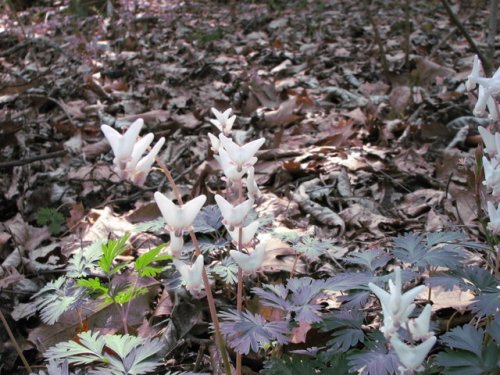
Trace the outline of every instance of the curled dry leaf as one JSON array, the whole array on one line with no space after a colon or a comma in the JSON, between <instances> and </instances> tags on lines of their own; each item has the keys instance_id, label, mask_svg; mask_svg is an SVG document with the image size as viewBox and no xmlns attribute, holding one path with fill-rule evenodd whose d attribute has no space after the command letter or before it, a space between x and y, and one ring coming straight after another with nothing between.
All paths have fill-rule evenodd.
<instances>
[{"instance_id":1,"label":"curled dry leaf","mask_svg":"<svg viewBox=\"0 0 500 375\"><path fill-rule=\"evenodd\" d=\"M293 198L305 212L309 213L309 214L322 223L333 227L337 227L339 231L338 235L342 235L345 230L345 223L343 219L331 209L323 206L311 200L305 192L305 188L301 185L298 190L298 193L293 193L292 196Z\"/></svg>"}]
</instances>

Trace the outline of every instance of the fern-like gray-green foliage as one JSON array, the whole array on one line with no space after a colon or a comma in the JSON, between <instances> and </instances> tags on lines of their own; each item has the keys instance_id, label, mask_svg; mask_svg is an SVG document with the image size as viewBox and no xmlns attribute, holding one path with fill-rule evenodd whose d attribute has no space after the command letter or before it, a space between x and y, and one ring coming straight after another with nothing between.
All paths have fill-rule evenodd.
<instances>
[{"instance_id":1,"label":"fern-like gray-green foliage","mask_svg":"<svg viewBox=\"0 0 500 375\"><path fill-rule=\"evenodd\" d=\"M69 280L63 276L55 280L48 283L37 293L31 298L35 300L35 304L40 313L43 323L52 324L56 323L62 314L72 308L76 305L82 302L83 296L83 289L76 285L73 280Z\"/></svg>"},{"instance_id":2,"label":"fern-like gray-green foliage","mask_svg":"<svg viewBox=\"0 0 500 375\"><path fill-rule=\"evenodd\" d=\"M216 265L209 270L214 273L220 277L225 283L233 285L237 282L238 267L234 261L229 256L223 259L221 264Z\"/></svg>"},{"instance_id":3,"label":"fern-like gray-green foliage","mask_svg":"<svg viewBox=\"0 0 500 375\"><path fill-rule=\"evenodd\" d=\"M82 249L74 254L68 262L66 269L67 276L73 278L77 278L84 277L95 274L95 273L98 268L98 262L102 255L103 254L102 247L105 243L105 241L97 241Z\"/></svg>"},{"instance_id":4,"label":"fern-like gray-green foliage","mask_svg":"<svg viewBox=\"0 0 500 375\"><path fill-rule=\"evenodd\" d=\"M87 374L114 375L128 374L133 375L145 374L154 370L160 365L160 362L153 357L161 350L162 344L159 339L155 339L151 340L129 335L106 335L102 336L97 332L86 331L78 335L78 342L72 340L60 343L49 349L44 354L48 361L62 363L66 361L71 365L88 365L92 364L96 365Z\"/></svg>"}]
</instances>

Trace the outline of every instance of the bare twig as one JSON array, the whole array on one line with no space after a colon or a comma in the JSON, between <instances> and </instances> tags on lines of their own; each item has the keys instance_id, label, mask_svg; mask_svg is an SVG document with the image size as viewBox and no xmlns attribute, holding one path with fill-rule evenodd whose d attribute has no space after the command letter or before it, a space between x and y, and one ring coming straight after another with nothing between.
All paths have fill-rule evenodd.
<instances>
[{"instance_id":1,"label":"bare twig","mask_svg":"<svg viewBox=\"0 0 500 375\"><path fill-rule=\"evenodd\" d=\"M379 31L378 26L370 8L369 0L364 1L365 12L374 32L375 41L378 46L382 66L384 75L387 80L389 73L389 69L387 60L385 54L385 50Z\"/></svg>"},{"instance_id":2,"label":"bare twig","mask_svg":"<svg viewBox=\"0 0 500 375\"><path fill-rule=\"evenodd\" d=\"M465 28L460 20L451 8L447 0L441 0L441 2L445 8L446 11L450 19L467 41L471 49L477 54L481 61L486 75L490 75L492 70L492 66L490 61L482 52L478 47L468 32Z\"/></svg>"},{"instance_id":3,"label":"bare twig","mask_svg":"<svg viewBox=\"0 0 500 375\"><path fill-rule=\"evenodd\" d=\"M488 49L488 57L489 61L493 63L495 58L495 39L497 32L497 27L498 5L498 0L490 0L489 28L489 31L487 39Z\"/></svg>"},{"instance_id":4,"label":"bare twig","mask_svg":"<svg viewBox=\"0 0 500 375\"><path fill-rule=\"evenodd\" d=\"M28 373L32 373L32 371L21 349L10 328L8 324L2 311L0 309L0 320L1 320L8 335L11 340L13 345L21 360Z\"/></svg>"},{"instance_id":5,"label":"bare twig","mask_svg":"<svg viewBox=\"0 0 500 375\"><path fill-rule=\"evenodd\" d=\"M62 151L57 151L24 159L18 160L9 161L0 163L0 169L24 165L32 163L38 161L62 157L68 154L68 150L60 150Z\"/></svg>"}]
</instances>

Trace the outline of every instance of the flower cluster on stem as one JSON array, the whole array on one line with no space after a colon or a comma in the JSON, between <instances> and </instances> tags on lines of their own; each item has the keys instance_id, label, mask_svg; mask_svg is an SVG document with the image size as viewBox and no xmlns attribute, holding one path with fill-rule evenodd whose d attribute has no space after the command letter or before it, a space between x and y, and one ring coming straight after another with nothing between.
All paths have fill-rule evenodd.
<instances>
[{"instance_id":1,"label":"flower cluster on stem","mask_svg":"<svg viewBox=\"0 0 500 375\"><path fill-rule=\"evenodd\" d=\"M479 84L478 95L478 99L473 112L475 116L483 116L487 107L490 119L497 120L499 117L499 113L497 104L494 95L500 93L500 69L496 71L494 75L490 78L483 77L481 74L482 68L479 57L476 54L474 57L472 70L466 81L466 89L470 91L474 89Z\"/></svg>"},{"instance_id":2,"label":"flower cluster on stem","mask_svg":"<svg viewBox=\"0 0 500 375\"><path fill-rule=\"evenodd\" d=\"M381 304L384 317L383 325L381 330L389 341L394 349L404 367L400 371L411 374L420 368L422 363L437 340L432 331L429 331L431 312L431 304L426 305L418 317L414 319L408 318L415 308L414 299L426 287L418 286L402 294L402 285L401 270L398 266L395 270L395 280L389 280L389 293L373 283L369 283L369 287L378 298ZM422 342L417 345L405 343L400 337L401 330L404 330L409 336L412 343L422 340Z\"/></svg>"},{"instance_id":3,"label":"flower cluster on stem","mask_svg":"<svg viewBox=\"0 0 500 375\"><path fill-rule=\"evenodd\" d=\"M487 129L480 127L478 129L485 145L482 159L482 163L484 170L484 179L483 183L491 193L491 197L486 204L486 210L489 217L489 222L487 227L492 234L496 235L500 235L500 206L499 202L500 192L500 133L491 134ZM472 89L479 84L479 93L477 102L474 109L474 115L480 116L485 113L484 109L488 108L490 118L495 121L499 118L498 106L494 96L500 93L500 67L491 78L486 78L481 76L481 64L478 57L475 55L472 70L466 82L466 86L468 90ZM496 243L496 258L493 264L495 270L495 274L500 274L500 246Z\"/></svg>"},{"instance_id":4,"label":"flower cluster on stem","mask_svg":"<svg viewBox=\"0 0 500 375\"><path fill-rule=\"evenodd\" d=\"M144 158L142 156L152 142L154 136L149 134L139 140L139 134L144 121L140 119L133 123L123 135L105 124L101 128L112 148L115 155L114 162L116 171L121 178L126 178L139 185L143 184L154 162L156 161L170 183L179 204L176 204L166 196L157 191L154 196L157 204L167 224L167 228L170 233L170 252L175 258L173 263L181 275L188 291L196 298L204 296L203 289L205 289L211 317L213 322L217 345L224 363L224 370L227 375L231 373L229 359L221 332L215 304L210 288L210 284L196 237L191 226L206 200L206 195L199 196L184 204L176 184L166 166L157 156L165 141L163 137ZM181 253L184 243L183 236L185 230L189 232L196 249L195 253L196 259L191 266L177 259Z\"/></svg>"},{"instance_id":5,"label":"flower cluster on stem","mask_svg":"<svg viewBox=\"0 0 500 375\"><path fill-rule=\"evenodd\" d=\"M147 154L143 156L154 139L154 135L150 133L139 139L139 134L144 124L143 119L139 119L132 123L123 135L114 129L107 125L102 125L101 129L110 144L115 156L113 162L115 166L115 170L119 177L123 179L128 179L137 185L142 186L154 163L155 159L166 140L162 137Z\"/></svg>"}]
</instances>

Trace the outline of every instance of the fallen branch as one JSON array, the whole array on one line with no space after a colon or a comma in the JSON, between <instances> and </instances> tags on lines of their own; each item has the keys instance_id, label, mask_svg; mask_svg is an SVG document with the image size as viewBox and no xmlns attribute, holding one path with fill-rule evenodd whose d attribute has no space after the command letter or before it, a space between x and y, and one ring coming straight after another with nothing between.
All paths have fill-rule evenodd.
<instances>
[{"instance_id":1,"label":"fallen branch","mask_svg":"<svg viewBox=\"0 0 500 375\"><path fill-rule=\"evenodd\" d=\"M446 11L450 19L467 41L471 49L477 54L481 61L486 75L490 75L492 71L492 67L491 63L487 57L483 54L465 28L460 20L451 8L447 0L441 0L441 2L445 8Z\"/></svg>"},{"instance_id":2,"label":"fallen branch","mask_svg":"<svg viewBox=\"0 0 500 375\"><path fill-rule=\"evenodd\" d=\"M0 169L24 165L32 163L38 161L62 157L68 154L68 150L60 150L62 151L57 151L24 159L12 161L9 161L0 163Z\"/></svg>"}]
</instances>

